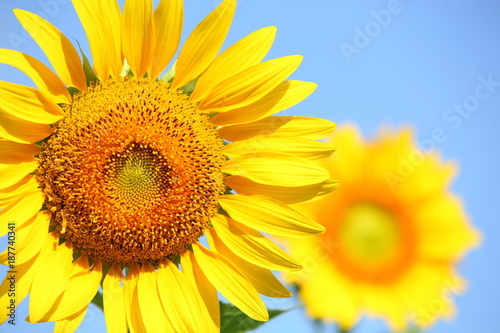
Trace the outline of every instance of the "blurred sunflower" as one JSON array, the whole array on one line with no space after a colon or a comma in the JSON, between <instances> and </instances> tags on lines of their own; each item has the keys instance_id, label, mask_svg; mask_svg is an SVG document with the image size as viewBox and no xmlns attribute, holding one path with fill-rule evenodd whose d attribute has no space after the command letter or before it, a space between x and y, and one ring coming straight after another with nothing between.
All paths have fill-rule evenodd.
<instances>
[{"instance_id":1,"label":"blurred sunflower","mask_svg":"<svg viewBox=\"0 0 500 333\"><path fill-rule=\"evenodd\" d=\"M183 7L182 0L162 0L154 10L151 0L126 0L122 13L116 0L72 0L87 35L92 54L92 66L56 27L32 13L15 9L15 15L45 53L56 73L29 55L6 49L0 50L0 62L16 67L28 75L39 89L0 81L0 235L16 232L15 261L7 249L0 256L1 262L15 268L18 303L30 293L29 322L56 321L55 332L72 332L79 326L102 281L105 319L109 332L217 332L220 324L217 290L254 320L266 321L269 315L258 293L273 297L291 296L269 270L299 270L301 265L256 230L282 236L305 237L323 232L325 228L287 206L326 194L337 185L317 162L333 152L332 145L315 141L332 132L335 124L323 119L272 115L305 99L316 88L313 83L285 79L299 66L301 56L290 56L261 62L274 41L275 27L259 29L218 54L233 19L236 0L225 0L190 33L174 65L160 78L177 51L182 31ZM5 307L11 302L7 293L10 284L7 275L0 288L0 306ZM198 242L206 233L210 249Z\"/></svg>"},{"instance_id":2,"label":"blurred sunflower","mask_svg":"<svg viewBox=\"0 0 500 333\"><path fill-rule=\"evenodd\" d=\"M330 140L344 149L326 162L326 168L338 177L341 187L335 192L316 201L293 206L299 211L327 228L327 232L313 239L285 240L288 250L304 265L304 271L286 274L289 281L298 285L300 294L308 313L313 318L337 322L342 328L349 330L355 325L363 314L384 318L392 328L403 329L410 322L426 326L440 316L452 315L453 306L448 294L462 292L465 283L455 274L455 263L474 245L478 243L478 233L470 227L461 202L447 190L455 168L450 164L442 164L436 154L424 155L412 142L412 132L408 129L403 129L396 133L384 131L372 142L364 143L357 129L352 126L347 126L335 132Z\"/></svg>"}]
</instances>

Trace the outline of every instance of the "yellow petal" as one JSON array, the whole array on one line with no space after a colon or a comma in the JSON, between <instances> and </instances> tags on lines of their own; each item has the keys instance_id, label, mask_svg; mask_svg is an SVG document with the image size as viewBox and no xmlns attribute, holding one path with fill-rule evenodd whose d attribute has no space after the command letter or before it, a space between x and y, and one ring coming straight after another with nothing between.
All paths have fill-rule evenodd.
<instances>
[{"instance_id":1,"label":"yellow petal","mask_svg":"<svg viewBox=\"0 0 500 333\"><path fill-rule=\"evenodd\" d=\"M463 209L463 203L456 197L452 195L440 195L427 202L425 206L418 210L414 215L421 241L420 248L420 253L426 257L445 262L453 262L461 260L465 253L475 246L479 244L480 238L480 234L470 226L468 219ZM439 216L439 223L432 222ZM447 237L442 237L442 235L447 235Z\"/></svg>"},{"instance_id":2,"label":"yellow petal","mask_svg":"<svg viewBox=\"0 0 500 333\"><path fill-rule=\"evenodd\" d=\"M249 154L233 158L224 164L222 171L231 175L239 175L261 184L289 187L305 186L318 183L323 182L330 178L330 174L327 170L315 163L310 161L293 155L277 153L249 153Z\"/></svg>"},{"instance_id":3,"label":"yellow petal","mask_svg":"<svg viewBox=\"0 0 500 333\"><path fill-rule=\"evenodd\" d=\"M205 324L209 317L208 311L205 307L200 295L195 291L194 286L182 272L178 269L176 265L166 259L162 260L158 269L158 290L160 294L161 301L163 308L176 332L200 332L204 330Z\"/></svg>"},{"instance_id":4,"label":"yellow petal","mask_svg":"<svg viewBox=\"0 0 500 333\"><path fill-rule=\"evenodd\" d=\"M183 22L183 0L161 0L154 12L155 48L154 57L150 77L157 78L167 66L177 50L180 42Z\"/></svg>"},{"instance_id":5,"label":"yellow petal","mask_svg":"<svg viewBox=\"0 0 500 333\"><path fill-rule=\"evenodd\" d=\"M306 237L323 233L325 228L319 224L278 201L264 196L252 195L253 196L235 195L224 195L219 197L219 203L232 219L250 227L268 233L286 237Z\"/></svg>"},{"instance_id":6,"label":"yellow petal","mask_svg":"<svg viewBox=\"0 0 500 333\"><path fill-rule=\"evenodd\" d=\"M53 311L50 311L43 319L43 321L59 321L81 312L82 309L86 309L88 305L92 300L98 291L99 286L102 276L102 266L100 260L97 259L91 271L88 262L88 258L84 253L72 264L71 277L69 283L60 300L55 304L57 304L56 308L52 307Z\"/></svg>"},{"instance_id":7,"label":"yellow petal","mask_svg":"<svg viewBox=\"0 0 500 333\"><path fill-rule=\"evenodd\" d=\"M54 102L68 104L71 102L71 97L63 82L48 67L38 60L26 54L24 54L18 51L7 49L0 49L0 62L14 67L22 71L30 77L30 78L40 90L46 93L49 98Z\"/></svg>"},{"instance_id":8,"label":"yellow petal","mask_svg":"<svg viewBox=\"0 0 500 333\"><path fill-rule=\"evenodd\" d=\"M38 154L42 150L38 146L30 144L23 144L11 141L5 140L0 139L0 164L16 164L24 162L31 162L36 160L34 156Z\"/></svg>"},{"instance_id":9,"label":"yellow petal","mask_svg":"<svg viewBox=\"0 0 500 333\"><path fill-rule=\"evenodd\" d=\"M36 123L47 124L51 124L56 122L64 116L61 108L49 98L40 91L36 89L29 87L3 81L0 81L0 113L7 113L18 118Z\"/></svg>"},{"instance_id":10,"label":"yellow petal","mask_svg":"<svg viewBox=\"0 0 500 333\"><path fill-rule=\"evenodd\" d=\"M329 120L317 118L289 116L272 116L250 123L222 127L219 131L219 135L223 138L229 141L236 141L245 140L258 135L268 135L294 137L301 137L316 140L322 139L331 133L335 128L335 124Z\"/></svg>"},{"instance_id":11,"label":"yellow petal","mask_svg":"<svg viewBox=\"0 0 500 333\"><path fill-rule=\"evenodd\" d=\"M26 175L34 171L38 166L38 161L32 161L30 162L25 162L17 164L0 164L0 188L4 188L9 187L17 183L23 179Z\"/></svg>"},{"instance_id":12,"label":"yellow petal","mask_svg":"<svg viewBox=\"0 0 500 333\"><path fill-rule=\"evenodd\" d=\"M230 250L213 230L212 228L208 228L207 236L210 246L236 265L241 272L246 276L260 294L270 297L279 298L284 298L291 297L292 293L285 288L276 278L270 270L252 264L237 256Z\"/></svg>"},{"instance_id":13,"label":"yellow petal","mask_svg":"<svg viewBox=\"0 0 500 333\"><path fill-rule=\"evenodd\" d=\"M195 287L195 291L200 295L203 303L200 307L205 307L209 314L209 318L205 324L205 329L207 333L219 333L220 329L220 309L217 291L213 285L208 280L196 261L194 255L191 251L187 251L181 259L182 269L190 284Z\"/></svg>"},{"instance_id":14,"label":"yellow petal","mask_svg":"<svg viewBox=\"0 0 500 333\"><path fill-rule=\"evenodd\" d=\"M44 19L30 12L18 9L14 9L14 13L22 25L38 44L44 52L58 75L67 86L74 87L82 91L86 91L86 79L81 60L77 52L69 40L56 28Z\"/></svg>"},{"instance_id":15,"label":"yellow petal","mask_svg":"<svg viewBox=\"0 0 500 333\"><path fill-rule=\"evenodd\" d=\"M172 84L174 88L179 88L197 77L208 67L219 51L224 41L232 21L236 7L236 0L224 0L221 4L204 19L193 31L187 39L179 55L176 65L176 72L174 80Z\"/></svg>"},{"instance_id":16,"label":"yellow petal","mask_svg":"<svg viewBox=\"0 0 500 333\"><path fill-rule=\"evenodd\" d=\"M267 321L269 318L267 310L263 302L255 289L249 280L239 271L237 267L221 255L213 251L207 249L198 243L194 243L192 247L197 262L210 282L232 303L251 318L260 321Z\"/></svg>"},{"instance_id":17,"label":"yellow petal","mask_svg":"<svg viewBox=\"0 0 500 333\"><path fill-rule=\"evenodd\" d=\"M267 196L286 204L293 204L318 199L330 193L338 187L338 182L332 179L320 183L309 185L290 188L291 187L287 187L259 184L247 178L239 176L228 176L223 180L226 184L239 194L248 195L254 194Z\"/></svg>"},{"instance_id":18,"label":"yellow petal","mask_svg":"<svg viewBox=\"0 0 500 333\"><path fill-rule=\"evenodd\" d=\"M8 223L15 222L16 227L20 227L38 213L41 208L45 198L43 194L37 188L36 190L27 192L25 195L12 202L0 211L0 237L5 235L9 229L7 229Z\"/></svg>"},{"instance_id":19,"label":"yellow petal","mask_svg":"<svg viewBox=\"0 0 500 333\"><path fill-rule=\"evenodd\" d=\"M247 261L256 265L266 268L279 271L296 270L303 269L298 262L291 257L276 245L258 232L236 221L219 214L216 214L211 220L214 228L217 234L228 248L236 254Z\"/></svg>"},{"instance_id":20,"label":"yellow petal","mask_svg":"<svg viewBox=\"0 0 500 333\"><path fill-rule=\"evenodd\" d=\"M42 259L37 269L31 289L29 308L30 318L31 323L40 322L47 313L51 310L51 306L55 304L57 299L66 289L70 281L70 275L72 267L71 263L73 256L72 248L67 245L68 242L58 245L59 238L52 235L52 246L49 248L42 248L42 251L48 251Z\"/></svg>"},{"instance_id":21,"label":"yellow petal","mask_svg":"<svg viewBox=\"0 0 500 333\"><path fill-rule=\"evenodd\" d=\"M198 107L205 112L224 112L236 108L248 105L263 97L271 91L296 70L302 60L302 56L288 56L280 58L269 60L249 68L227 79L220 83L212 89L207 97L201 101Z\"/></svg>"},{"instance_id":22,"label":"yellow petal","mask_svg":"<svg viewBox=\"0 0 500 333\"><path fill-rule=\"evenodd\" d=\"M139 264L135 263L131 265L126 278L123 283L124 287L124 291L125 311L127 322L128 327L131 333L136 333L146 332L146 330L142 318L139 305L138 299L138 295L137 284L140 272Z\"/></svg>"},{"instance_id":23,"label":"yellow petal","mask_svg":"<svg viewBox=\"0 0 500 333\"><path fill-rule=\"evenodd\" d=\"M33 175L28 174L18 182L11 186L4 188L0 188L0 208L5 206L13 201L18 199L18 197L24 195L25 191L30 191L38 187L38 183L36 179Z\"/></svg>"},{"instance_id":24,"label":"yellow petal","mask_svg":"<svg viewBox=\"0 0 500 333\"><path fill-rule=\"evenodd\" d=\"M211 120L212 123L220 126L224 125L241 124L256 121L275 114L281 111L289 108L300 102L306 98L316 89L317 85L315 83L293 80L289 80L281 83L262 98L251 104L246 106L215 115Z\"/></svg>"},{"instance_id":25,"label":"yellow petal","mask_svg":"<svg viewBox=\"0 0 500 333\"><path fill-rule=\"evenodd\" d=\"M122 26L123 26L122 35L123 53L132 71L136 77L143 77L152 62L154 54L154 34L152 8L152 0L126 0L124 7Z\"/></svg>"},{"instance_id":26,"label":"yellow petal","mask_svg":"<svg viewBox=\"0 0 500 333\"><path fill-rule=\"evenodd\" d=\"M120 75L123 64L121 50L121 16L120 9L116 0L72 0L73 4L87 35L92 55L94 71L101 81L107 81L110 75L116 78Z\"/></svg>"},{"instance_id":27,"label":"yellow petal","mask_svg":"<svg viewBox=\"0 0 500 333\"><path fill-rule=\"evenodd\" d=\"M9 114L0 111L0 137L9 140L21 143L35 143L51 135L53 131L49 125L45 124L38 124L20 119Z\"/></svg>"},{"instance_id":28,"label":"yellow petal","mask_svg":"<svg viewBox=\"0 0 500 333\"><path fill-rule=\"evenodd\" d=\"M69 317L61 321L59 321L55 322L54 331L54 333L64 333L75 332L80 325L84 318L88 307L86 305L86 307Z\"/></svg>"},{"instance_id":29,"label":"yellow petal","mask_svg":"<svg viewBox=\"0 0 500 333\"><path fill-rule=\"evenodd\" d=\"M246 154L264 152L271 153L276 152L289 154L294 156L308 159L314 161L320 161L330 156L335 151L335 147L331 144L300 137L295 138L283 137L275 137L267 135L262 136L256 136L247 140L238 141L223 147L222 152L227 156L232 158Z\"/></svg>"},{"instance_id":30,"label":"yellow petal","mask_svg":"<svg viewBox=\"0 0 500 333\"><path fill-rule=\"evenodd\" d=\"M113 264L105 276L103 283L103 300L104 314L108 333L109 332L124 333L128 332L125 310L124 295L124 289L119 282L124 280L123 274L119 265Z\"/></svg>"},{"instance_id":31,"label":"yellow petal","mask_svg":"<svg viewBox=\"0 0 500 333\"><path fill-rule=\"evenodd\" d=\"M145 332L165 332L172 331L172 328L167 319L167 315L164 311L160 299L159 290L157 286L157 280L158 274L155 270L152 265L146 262L142 266L137 283L137 293L141 316L146 330ZM161 281L166 284L165 288L169 293L170 284L166 281ZM158 283L159 286L162 283Z\"/></svg>"},{"instance_id":32,"label":"yellow petal","mask_svg":"<svg viewBox=\"0 0 500 333\"><path fill-rule=\"evenodd\" d=\"M39 253L44 243L45 239L44 237L40 237L40 235L47 234L49 229L50 215L47 210L38 213L26 222L26 224L15 229L16 234L15 261L17 266L29 261ZM6 265L8 264L9 248L6 248L6 250L0 254L0 263Z\"/></svg>"},{"instance_id":33,"label":"yellow petal","mask_svg":"<svg viewBox=\"0 0 500 333\"><path fill-rule=\"evenodd\" d=\"M16 287L15 294L16 306L20 304L28 294L37 268L36 263L38 256L35 256L25 263L23 264L16 265L14 270L8 270L0 286L0 305L2 309L8 309L11 304L12 297L9 293L9 289L11 289L11 283L15 283ZM9 317L5 315L0 315L0 326Z\"/></svg>"},{"instance_id":34,"label":"yellow petal","mask_svg":"<svg viewBox=\"0 0 500 333\"><path fill-rule=\"evenodd\" d=\"M276 27L267 27L254 32L239 41L220 54L210 65L197 82L195 89L190 97L191 101L198 101L204 97L217 85L231 76L259 63L265 56L269 50L274 40L276 33Z\"/></svg>"}]
</instances>

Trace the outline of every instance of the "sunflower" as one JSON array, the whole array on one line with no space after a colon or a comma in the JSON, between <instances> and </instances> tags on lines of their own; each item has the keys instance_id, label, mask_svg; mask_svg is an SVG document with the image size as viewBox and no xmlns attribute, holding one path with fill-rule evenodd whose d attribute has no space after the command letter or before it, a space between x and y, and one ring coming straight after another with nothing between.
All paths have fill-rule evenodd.
<instances>
[{"instance_id":1,"label":"sunflower","mask_svg":"<svg viewBox=\"0 0 500 333\"><path fill-rule=\"evenodd\" d=\"M313 239L283 241L293 256L303 264L305 270L295 273L285 273L288 280L299 287L299 294L309 315L317 319L336 322L345 330L351 329L363 314L383 318L393 329L402 329L411 322L423 326L431 324L437 317L451 315L453 308L451 298L464 290L464 282L456 274L454 267L457 262L478 240L478 235L469 225L460 201L446 190L454 173L454 165L442 163L435 153L423 154L412 142L412 133L410 129L402 129L398 132L385 130L372 142L364 143L357 129L353 126L345 126L334 134L330 140L343 149L333 158L326 160L326 168L337 176L341 186L337 191L314 202L298 204L294 207L305 215L317 221L328 229L325 233Z\"/></svg>"},{"instance_id":2,"label":"sunflower","mask_svg":"<svg viewBox=\"0 0 500 333\"><path fill-rule=\"evenodd\" d=\"M301 63L300 55L262 61L274 41L276 27L267 27L250 34L219 54L236 8L236 0L225 0L190 33L174 64L170 64L179 46L183 16L182 0L161 0L155 9L150 0L127 0L122 11L115 0L72 0L87 35L92 55L92 65L57 28L33 13L15 9L15 15L45 53L55 72L29 55L6 49L0 50L0 62L17 68L29 76L37 88L0 81L0 235L8 235L9 246L0 256L1 263L11 267L0 288L0 307L7 308L13 301L8 292L13 273L18 304L30 293L28 322L56 321L55 332L72 332L78 327L98 289L102 287L105 318L109 332L218 332L220 319L217 291L252 318L265 322L269 315L258 293L272 297L288 297L292 295L274 276L271 270L299 270L302 266L260 232L300 238L324 232L324 227L290 208L289 204L311 200L330 192L337 185L318 162L333 152L332 145L316 141L334 130L333 122L309 117L273 116L306 98L316 88L313 83L287 79Z\"/></svg>"}]
</instances>

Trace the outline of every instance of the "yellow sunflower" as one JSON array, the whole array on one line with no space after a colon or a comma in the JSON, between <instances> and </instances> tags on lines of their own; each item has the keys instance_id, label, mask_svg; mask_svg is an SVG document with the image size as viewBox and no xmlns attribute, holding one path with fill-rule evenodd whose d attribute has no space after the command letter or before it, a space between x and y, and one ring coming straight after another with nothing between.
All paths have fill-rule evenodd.
<instances>
[{"instance_id":1,"label":"yellow sunflower","mask_svg":"<svg viewBox=\"0 0 500 333\"><path fill-rule=\"evenodd\" d=\"M45 53L56 73L29 55L6 49L0 50L0 63L11 65L28 74L38 89L0 81L0 235L8 235L9 246L0 256L1 263L11 267L0 288L0 307L4 309L30 295L28 322L56 321L55 332L73 332L82 320L88 306L102 284L106 325L110 332L218 332L220 321L217 291L253 319L267 321L268 313L259 295L288 298L291 294L274 276L270 270L299 270L301 265L256 230L281 236L304 237L324 232L324 227L287 206L327 194L337 185L317 162L333 152L332 145L316 141L334 130L333 122L315 118L272 115L305 99L316 88L314 83L286 79L301 63L300 55L262 61L272 44L277 29L269 26L250 34L219 54L236 8L236 0L225 0L192 31L167 75L161 76L177 51L182 29L183 7L182 0L162 0L154 10L151 0L127 0L122 11L115 0L72 0L86 33L92 54L92 64L75 50L71 42L54 26L29 11L15 10L15 15ZM16 297L8 296L12 275L15 281ZM199 243L206 234L209 246Z\"/></svg>"},{"instance_id":2,"label":"yellow sunflower","mask_svg":"<svg viewBox=\"0 0 500 333\"><path fill-rule=\"evenodd\" d=\"M463 291L464 283L457 275L454 266L459 260L478 240L478 235L469 224L459 200L447 190L455 168L450 164L442 164L436 154L424 155L412 142L412 131L404 128L398 132L382 131L378 138L365 144L354 126L347 126L337 131L330 140L341 148L336 155L326 161L326 168L337 176L341 185L337 191L314 202L299 204L294 208L328 228L325 233L313 239L284 241L292 255L302 263L304 271L289 274L288 279L299 286L299 293L310 316L319 319L336 322L345 329L351 329L363 314L384 318L392 328L401 329L411 322L424 326L431 324L437 317L451 315L453 308L451 298Z\"/></svg>"}]
</instances>

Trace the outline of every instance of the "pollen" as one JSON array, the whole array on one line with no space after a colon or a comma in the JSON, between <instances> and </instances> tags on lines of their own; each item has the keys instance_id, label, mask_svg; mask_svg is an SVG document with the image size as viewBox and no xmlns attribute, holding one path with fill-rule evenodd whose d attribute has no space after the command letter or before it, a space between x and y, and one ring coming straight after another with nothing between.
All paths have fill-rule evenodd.
<instances>
[{"instance_id":1,"label":"pollen","mask_svg":"<svg viewBox=\"0 0 500 333\"><path fill-rule=\"evenodd\" d=\"M218 195L224 192L222 166L226 158L220 153L223 143L207 115L201 113L182 91L171 90L168 83L149 79L122 79L96 84L87 92L76 95L73 104L65 110L66 116L55 127L54 134L47 140L39 157L40 166L37 170L37 178L47 198L45 204L52 213L52 223L73 246L91 257L110 263L126 265L136 262L157 262L165 257L172 259L181 254L201 236L218 207Z\"/></svg>"}]
</instances>

